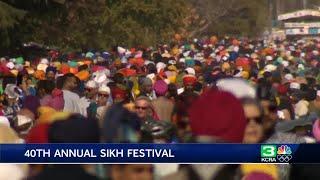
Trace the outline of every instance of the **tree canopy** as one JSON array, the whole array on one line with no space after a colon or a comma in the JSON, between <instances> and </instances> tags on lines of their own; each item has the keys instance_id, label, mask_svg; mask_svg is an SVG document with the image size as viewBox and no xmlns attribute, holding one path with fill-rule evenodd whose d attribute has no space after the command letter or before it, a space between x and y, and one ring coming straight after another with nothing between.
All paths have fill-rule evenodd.
<instances>
[{"instance_id":1,"label":"tree canopy","mask_svg":"<svg viewBox=\"0 0 320 180\"><path fill-rule=\"evenodd\" d=\"M257 35L264 30L266 24L267 8L266 0L259 1L253 0L230 0L227 4L225 0L203 0L199 1L195 0L122 0L48 0L44 1L38 0L23 1L15 0L0 0L0 37L2 40L0 46L3 48L13 47L17 44L31 41L60 48L66 50L77 50L94 48L97 49L105 49L117 45L133 46L140 45L151 46L165 42L170 42L176 33L180 34L186 38L191 38L206 35L221 35L252 36Z\"/></svg>"}]
</instances>

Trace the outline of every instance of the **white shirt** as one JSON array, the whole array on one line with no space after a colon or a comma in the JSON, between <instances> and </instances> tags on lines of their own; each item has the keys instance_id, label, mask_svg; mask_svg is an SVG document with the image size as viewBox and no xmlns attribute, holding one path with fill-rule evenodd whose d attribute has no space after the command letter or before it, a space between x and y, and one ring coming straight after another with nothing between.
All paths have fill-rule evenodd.
<instances>
[{"instance_id":1,"label":"white shirt","mask_svg":"<svg viewBox=\"0 0 320 180\"><path fill-rule=\"evenodd\" d=\"M81 97L83 98L80 98L80 102L78 103L80 108L80 114L81 114L86 117L87 117L87 108L88 108L90 104L90 100L85 97Z\"/></svg>"},{"instance_id":2,"label":"white shirt","mask_svg":"<svg viewBox=\"0 0 320 180\"><path fill-rule=\"evenodd\" d=\"M72 92L68 90L61 90L63 91L64 105L64 111L72 113L80 113L81 115L80 105L79 107L80 98L77 94Z\"/></svg>"}]
</instances>

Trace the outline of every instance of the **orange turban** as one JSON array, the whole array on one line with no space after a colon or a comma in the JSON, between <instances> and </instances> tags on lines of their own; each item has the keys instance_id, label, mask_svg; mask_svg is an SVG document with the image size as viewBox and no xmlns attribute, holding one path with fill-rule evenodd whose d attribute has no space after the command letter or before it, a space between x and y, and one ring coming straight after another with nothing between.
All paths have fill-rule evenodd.
<instances>
[{"instance_id":1,"label":"orange turban","mask_svg":"<svg viewBox=\"0 0 320 180\"><path fill-rule=\"evenodd\" d=\"M44 80L45 78L45 72L41 70L37 70L36 72L35 70L34 77L39 80Z\"/></svg>"},{"instance_id":2,"label":"orange turban","mask_svg":"<svg viewBox=\"0 0 320 180\"><path fill-rule=\"evenodd\" d=\"M129 61L130 64L135 65L141 67L144 65L144 59L142 58L131 58Z\"/></svg>"},{"instance_id":3,"label":"orange turban","mask_svg":"<svg viewBox=\"0 0 320 180\"><path fill-rule=\"evenodd\" d=\"M216 44L218 40L216 36L212 36L210 39L211 44Z\"/></svg>"},{"instance_id":4,"label":"orange turban","mask_svg":"<svg viewBox=\"0 0 320 180\"><path fill-rule=\"evenodd\" d=\"M124 75L125 77L134 76L136 75L136 70L127 68L122 68L124 69L120 69L118 72Z\"/></svg>"},{"instance_id":5,"label":"orange turban","mask_svg":"<svg viewBox=\"0 0 320 180\"><path fill-rule=\"evenodd\" d=\"M237 39L233 39L232 42L232 43L234 46L238 46L240 43Z\"/></svg>"},{"instance_id":6,"label":"orange turban","mask_svg":"<svg viewBox=\"0 0 320 180\"><path fill-rule=\"evenodd\" d=\"M70 68L69 65L65 64L62 64L60 70L60 71L62 74L66 74L70 72Z\"/></svg>"},{"instance_id":7,"label":"orange turban","mask_svg":"<svg viewBox=\"0 0 320 180\"><path fill-rule=\"evenodd\" d=\"M120 59L116 59L114 62L115 67L116 66L120 66L122 64Z\"/></svg>"},{"instance_id":8,"label":"orange turban","mask_svg":"<svg viewBox=\"0 0 320 180\"><path fill-rule=\"evenodd\" d=\"M84 60L83 63L89 66L92 62L91 60Z\"/></svg>"},{"instance_id":9,"label":"orange turban","mask_svg":"<svg viewBox=\"0 0 320 180\"><path fill-rule=\"evenodd\" d=\"M79 72L75 75L82 81L87 81L88 80L90 75L88 71L87 70L83 70Z\"/></svg>"},{"instance_id":10,"label":"orange turban","mask_svg":"<svg viewBox=\"0 0 320 180\"><path fill-rule=\"evenodd\" d=\"M75 74L79 73L78 72L78 68L77 67L74 67L70 68L70 73Z\"/></svg>"},{"instance_id":11,"label":"orange turban","mask_svg":"<svg viewBox=\"0 0 320 180\"><path fill-rule=\"evenodd\" d=\"M242 67L244 70L249 71L250 69L250 63L249 59L245 58L242 58L240 57L236 59L236 66L238 67Z\"/></svg>"},{"instance_id":12,"label":"orange turban","mask_svg":"<svg viewBox=\"0 0 320 180\"><path fill-rule=\"evenodd\" d=\"M175 34L174 36L175 40L180 41L182 38L180 34Z\"/></svg>"}]
</instances>

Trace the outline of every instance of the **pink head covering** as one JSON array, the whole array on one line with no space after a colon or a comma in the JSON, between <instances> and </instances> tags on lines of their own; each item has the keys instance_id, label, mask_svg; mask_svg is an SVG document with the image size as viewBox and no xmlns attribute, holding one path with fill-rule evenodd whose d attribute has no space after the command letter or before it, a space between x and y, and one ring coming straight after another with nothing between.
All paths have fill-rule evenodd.
<instances>
[{"instance_id":1,"label":"pink head covering","mask_svg":"<svg viewBox=\"0 0 320 180\"><path fill-rule=\"evenodd\" d=\"M314 137L318 143L320 140L320 121L318 118L318 121L317 119L313 125L313 133Z\"/></svg>"},{"instance_id":2,"label":"pink head covering","mask_svg":"<svg viewBox=\"0 0 320 180\"><path fill-rule=\"evenodd\" d=\"M58 89L54 89L52 93L52 101L51 101L49 106L53 108L58 111L62 111L64 108L64 104L63 93L62 91Z\"/></svg>"},{"instance_id":3,"label":"pink head covering","mask_svg":"<svg viewBox=\"0 0 320 180\"><path fill-rule=\"evenodd\" d=\"M167 83L163 80L158 80L154 85L154 89L157 95L160 96L164 96L166 93L168 89L168 87Z\"/></svg>"}]
</instances>

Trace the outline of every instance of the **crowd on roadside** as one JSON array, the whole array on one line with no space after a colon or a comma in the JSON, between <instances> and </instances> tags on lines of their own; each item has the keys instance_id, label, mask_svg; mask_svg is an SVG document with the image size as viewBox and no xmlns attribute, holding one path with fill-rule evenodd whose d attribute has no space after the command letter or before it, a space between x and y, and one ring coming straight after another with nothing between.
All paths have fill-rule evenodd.
<instances>
[{"instance_id":1,"label":"crowd on roadside","mask_svg":"<svg viewBox=\"0 0 320 180\"><path fill-rule=\"evenodd\" d=\"M47 56L30 59L21 56L0 58L1 92L0 121L0 143L185 143L296 143L316 143L320 141L320 68L320 41L309 39L275 41L228 38L212 38L187 41L179 39L174 43L152 47L137 47L133 48L116 46L109 51L96 51L65 53L54 50L50 51ZM293 179L318 179L320 175L315 165L252 165L248 164L238 165L181 165L175 164L135 165L23 165L3 164L0 168L0 179L105 179L110 178L115 180L126 179L243 179L247 180L260 179L280 180Z\"/></svg>"}]
</instances>

